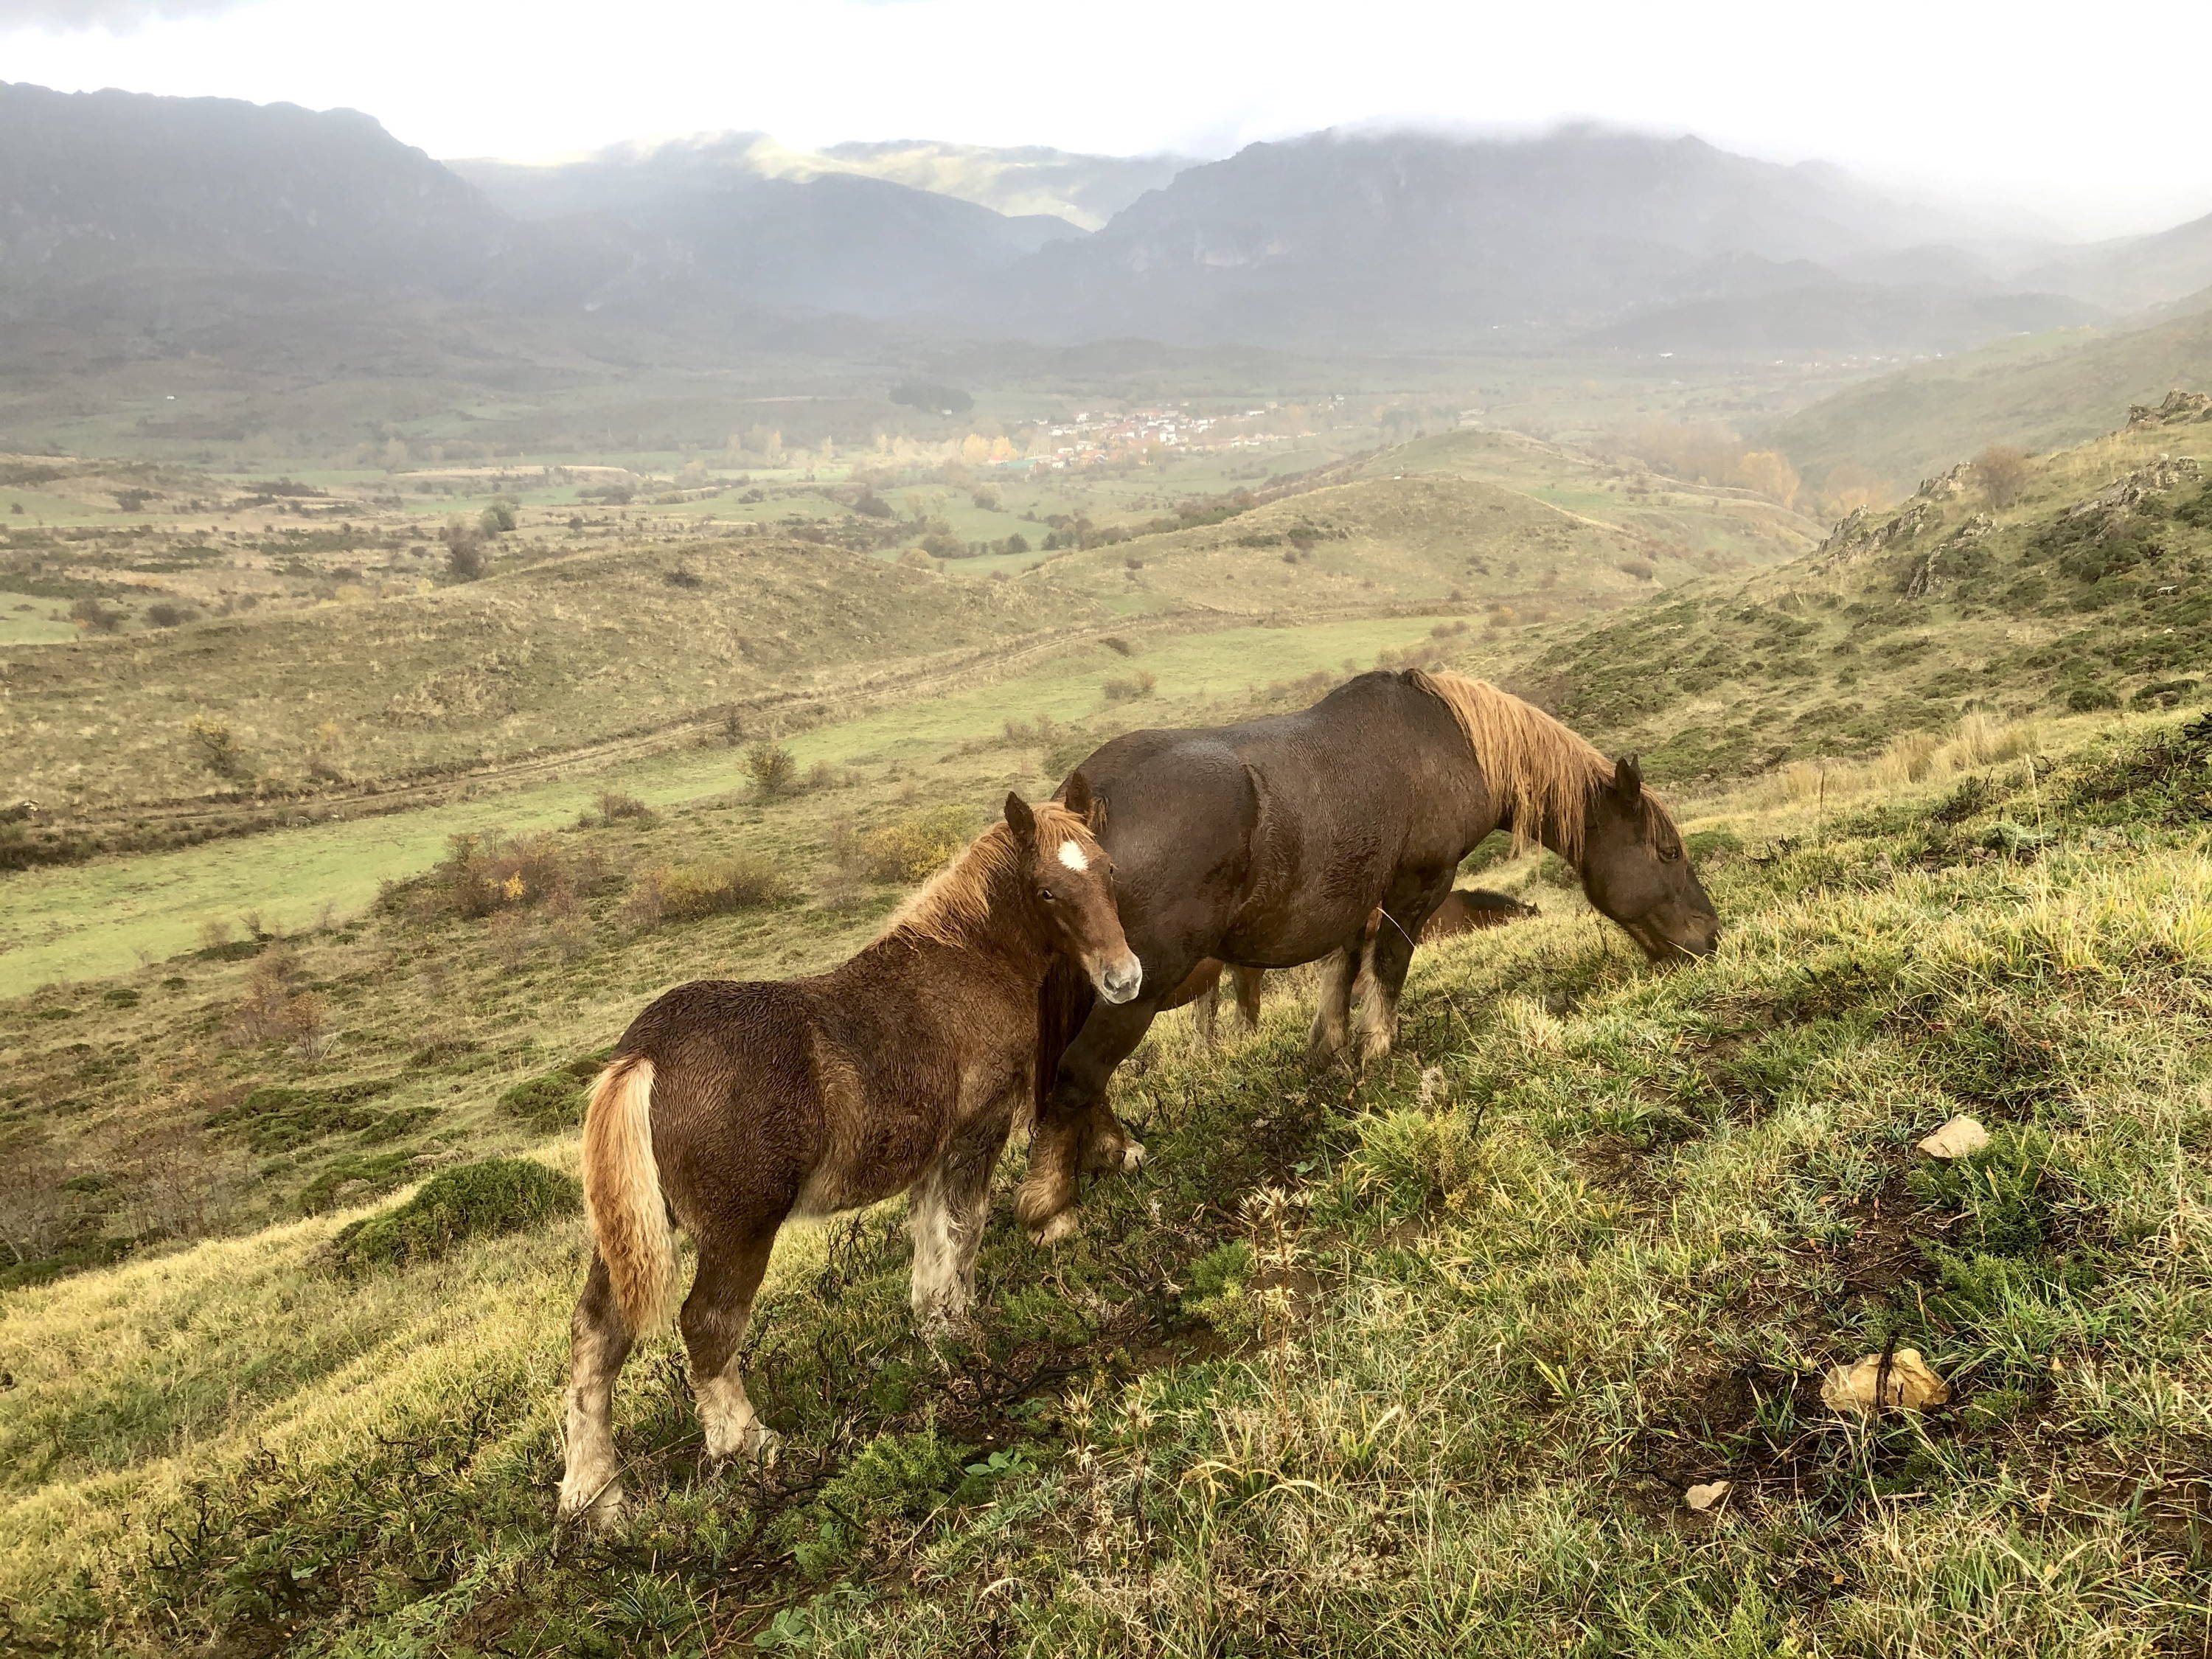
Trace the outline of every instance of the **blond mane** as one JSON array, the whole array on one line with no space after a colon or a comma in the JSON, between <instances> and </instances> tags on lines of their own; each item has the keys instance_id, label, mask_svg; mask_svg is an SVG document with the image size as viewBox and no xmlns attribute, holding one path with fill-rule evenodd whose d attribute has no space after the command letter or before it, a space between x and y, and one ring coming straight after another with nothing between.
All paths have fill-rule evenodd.
<instances>
[{"instance_id":1,"label":"blond mane","mask_svg":"<svg viewBox=\"0 0 2212 1659\"><path fill-rule=\"evenodd\" d=\"M1611 787L1614 766L1601 752L1549 714L1484 681L1449 672L1415 672L1413 682L1449 707L1481 768L1484 777L1498 802L1510 813L1513 841L1516 853L1534 842L1547 842L1571 862L1580 864L1592 789ZM1647 811L1662 810L1647 795Z\"/></svg>"},{"instance_id":2,"label":"blond mane","mask_svg":"<svg viewBox=\"0 0 2212 1659\"><path fill-rule=\"evenodd\" d=\"M936 943L957 945L974 936L988 925L993 898L1004 882L1019 872L1019 848L1012 830L1002 820L984 831L957 858L902 903L888 921L880 938L902 933ZM1034 804L1038 836L1048 851L1087 827L1079 815L1052 801Z\"/></svg>"}]
</instances>

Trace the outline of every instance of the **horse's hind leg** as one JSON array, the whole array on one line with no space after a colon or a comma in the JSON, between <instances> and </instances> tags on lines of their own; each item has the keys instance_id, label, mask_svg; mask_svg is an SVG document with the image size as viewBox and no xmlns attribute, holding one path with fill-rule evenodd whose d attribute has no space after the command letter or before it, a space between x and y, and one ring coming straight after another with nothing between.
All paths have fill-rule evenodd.
<instances>
[{"instance_id":1,"label":"horse's hind leg","mask_svg":"<svg viewBox=\"0 0 2212 1659\"><path fill-rule=\"evenodd\" d=\"M778 1437L761 1423L749 1399L738 1365L738 1356L775 1241L777 1221L704 1233L699 1237L699 1264L694 1284L680 1313L679 1324L690 1360L690 1378L710 1459L739 1455L763 1461L772 1455Z\"/></svg>"},{"instance_id":2,"label":"horse's hind leg","mask_svg":"<svg viewBox=\"0 0 2212 1659\"><path fill-rule=\"evenodd\" d=\"M1316 1067L1326 1064L1344 1047L1348 1031L1353 982L1361 964L1362 942L1356 941L1333 952L1321 960L1318 1003L1309 1036L1309 1061Z\"/></svg>"},{"instance_id":3,"label":"horse's hind leg","mask_svg":"<svg viewBox=\"0 0 2212 1659\"><path fill-rule=\"evenodd\" d=\"M587 1515L602 1522L613 1521L623 1503L611 1431L612 1388L635 1340L615 1304L607 1267L595 1250L586 1284L573 1316L570 1379L564 1395L565 1466L557 1511L565 1519Z\"/></svg>"}]
</instances>

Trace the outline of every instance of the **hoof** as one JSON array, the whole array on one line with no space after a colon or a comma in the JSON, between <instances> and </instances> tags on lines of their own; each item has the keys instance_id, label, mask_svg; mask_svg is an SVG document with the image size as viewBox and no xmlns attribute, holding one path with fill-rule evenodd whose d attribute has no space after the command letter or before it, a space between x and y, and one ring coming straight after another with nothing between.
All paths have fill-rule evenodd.
<instances>
[{"instance_id":1,"label":"hoof","mask_svg":"<svg viewBox=\"0 0 2212 1659\"><path fill-rule=\"evenodd\" d=\"M1144 1164L1146 1154L1145 1146L1141 1143L1132 1140L1126 1146L1121 1156L1120 1165L1121 1174L1134 1173Z\"/></svg>"},{"instance_id":2,"label":"hoof","mask_svg":"<svg viewBox=\"0 0 2212 1659\"><path fill-rule=\"evenodd\" d=\"M625 1507L625 1498L618 1483L611 1482L596 1491L573 1492L564 1485L556 1510L556 1520L562 1524L585 1524L603 1531L619 1523Z\"/></svg>"},{"instance_id":3,"label":"hoof","mask_svg":"<svg viewBox=\"0 0 2212 1659\"><path fill-rule=\"evenodd\" d=\"M741 1430L729 1445L720 1447L710 1444L708 1449L710 1459L716 1462L738 1461L765 1468L775 1463L781 1444L781 1436L756 1422Z\"/></svg>"},{"instance_id":4,"label":"hoof","mask_svg":"<svg viewBox=\"0 0 2212 1659\"><path fill-rule=\"evenodd\" d=\"M1076 1235L1079 1231L1079 1223L1073 1210L1066 1210L1052 1216L1031 1231L1030 1236L1033 1242L1041 1246L1054 1245Z\"/></svg>"}]
</instances>

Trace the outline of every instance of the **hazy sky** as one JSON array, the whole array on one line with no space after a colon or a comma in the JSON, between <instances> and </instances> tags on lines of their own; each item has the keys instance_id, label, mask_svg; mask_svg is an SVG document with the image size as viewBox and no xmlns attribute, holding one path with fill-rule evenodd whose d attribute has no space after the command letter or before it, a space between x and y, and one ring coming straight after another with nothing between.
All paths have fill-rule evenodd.
<instances>
[{"instance_id":1,"label":"hazy sky","mask_svg":"<svg viewBox=\"0 0 2212 1659\"><path fill-rule=\"evenodd\" d=\"M1293 0L0 0L0 77L76 90L103 87L360 108L434 155L550 158L630 138L753 128L806 147L850 138L925 137L1127 153L1166 149L1220 155L1246 141L1382 117L1522 129L1575 117L1699 134L1727 147L1778 160L1832 159L1876 179L2027 204L2085 234L2154 228L2212 211L2212 146L2204 122L2212 25L2209 0L2145 0L2109 10L2033 0L1860 0L1848 6L1797 0L1383 0L1308 6Z\"/></svg>"}]
</instances>

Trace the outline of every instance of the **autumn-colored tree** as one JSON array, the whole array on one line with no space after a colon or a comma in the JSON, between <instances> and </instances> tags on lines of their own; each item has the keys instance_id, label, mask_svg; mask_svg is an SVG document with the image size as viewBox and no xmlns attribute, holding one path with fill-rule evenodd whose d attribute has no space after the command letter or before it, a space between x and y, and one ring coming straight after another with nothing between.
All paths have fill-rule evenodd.
<instances>
[{"instance_id":1,"label":"autumn-colored tree","mask_svg":"<svg viewBox=\"0 0 2212 1659\"><path fill-rule=\"evenodd\" d=\"M1799 474L1785 457L1776 452L1755 451L1742 455L1736 469L1741 485L1765 495L1786 507L1795 506L1802 487Z\"/></svg>"},{"instance_id":2,"label":"autumn-colored tree","mask_svg":"<svg viewBox=\"0 0 2212 1659\"><path fill-rule=\"evenodd\" d=\"M1872 510L1885 507L1895 499L1895 490L1887 479L1866 466L1846 461L1829 469L1820 492L1826 514L1838 519L1856 510Z\"/></svg>"}]
</instances>

